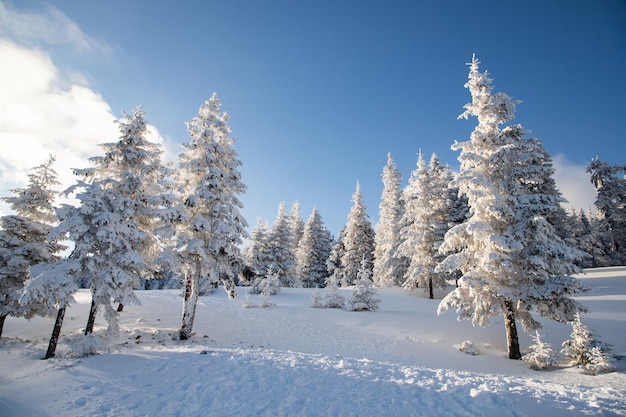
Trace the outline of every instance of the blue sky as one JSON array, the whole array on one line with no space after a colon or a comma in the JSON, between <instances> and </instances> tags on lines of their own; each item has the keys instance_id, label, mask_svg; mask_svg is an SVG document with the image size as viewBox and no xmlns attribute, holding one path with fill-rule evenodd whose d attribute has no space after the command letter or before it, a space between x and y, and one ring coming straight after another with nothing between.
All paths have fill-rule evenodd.
<instances>
[{"instance_id":1,"label":"blue sky","mask_svg":"<svg viewBox=\"0 0 626 417\"><path fill-rule=\"evenodd\" d=\"M178 143L189 140L184 122L196 115L199 107L215 90L230 117L248 191L243 198L245 216L252 227L258 216L273 223L279 202L299 200L305 221L316 205L327 227L336 235L346 222L356 184L359 180L372 223L376 223L382 186L380 176L390 151L406 182L421 150L427 156L436 151L442 161L456 168L458 154L449 149L454 140L467 140L477 121L456 120L470 96L464 86L473 52L493 78L495 89L523 101L518 107L516 120L540 139L555 159L558 183L566 197L579 208L592 204L592 190L583 169L595 155L612 163L625 163L624 114L626 110L626 2L620 0L514 1L236 1L117 1L95 2L20 0L0 0L0 61L12 63L0 71L0 112L20 115L0 123L0 141L13 149L0 156L0 194L21 183L28 168L43 162L42 155L61 154L58 169L65 179L66 164L87 166L86 156L100 154L94 144L116 140L119 134L111 120L139 104L172 155Z\"/></svg>"}]
</instances>

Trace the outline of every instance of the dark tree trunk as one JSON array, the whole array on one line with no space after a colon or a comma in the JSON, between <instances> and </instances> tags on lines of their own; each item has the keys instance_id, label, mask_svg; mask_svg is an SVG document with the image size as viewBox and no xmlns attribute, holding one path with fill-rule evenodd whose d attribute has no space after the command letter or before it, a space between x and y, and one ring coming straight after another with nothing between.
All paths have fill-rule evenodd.
<instances>
[{"instance_id":1,"label":"dark tree trunk","mask_svg":"<svg viewBox=\"0 0 626 417\"><path fill-rule=\"evenodd\" d=\"M57 345L57 344L64 318L66 307L59 308L55 323L49 343L47 351L44 359L48 359L54 357Z\"/></svg>"},{"instance_id":2,"label":"dark tree trunk","mask_svg":"<svg viewBox=\"0 0 626 417\"><path fill-rule=\"evenodd\" d=\"M429 290L429 299L434 299L434 295L433 286L432 278L429 278L428 284Z\"/></svg>"},{"instance_id":3,"label":"dark tree trunk","mask_svg":"<svg viewBox=\"0 0 626 417\"><path fill-rule=\"evenodd\" d=\"M506 301L505 304L507 308L507 311L505 315L505 326L506 330L507 342L508 353L509 359L521 359L522 356L520 351L519 342L515 319L515 315L512 301Z\"/></svg>"},{"instance_id":4,"label":"dark tree trunk","mask_svg":"<svg viewBox=\"0 0 626 417\"><path fill-rule=\"evenodd\" d=\"M91 306L87 324L84 334L87 335L91 334L93 331L97 310L97 308L95 304L95 300L92 298Z\"/></svg>"},{"instance_id":5,"label":"dark tree trunk","mask_svg":"<svg viewBox=\"0 0 626 417\"><path fill-rule=\"evenodd\" d=\"M119 303L117 308L117 312L122 312L124 308L124 304L123 303Z\"/></svg>"},{"instance_id":6,"label":"dark tree trunk","mask_svg":"<svg viewBox=\"0 0 626 417\"><path fill-rule=\"evenodd\" d=\"M0 337L2 336L3 328L7 315L4 315L0 316Z\"/></svg>"}]
</instances>

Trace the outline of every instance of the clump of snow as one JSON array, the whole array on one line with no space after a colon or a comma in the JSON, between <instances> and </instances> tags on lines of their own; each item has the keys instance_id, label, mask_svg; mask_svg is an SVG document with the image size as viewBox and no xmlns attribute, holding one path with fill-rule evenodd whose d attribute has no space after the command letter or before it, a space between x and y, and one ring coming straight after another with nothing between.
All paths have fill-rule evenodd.
<instances>
[{"instance_id":1,"label":"clump of snow","mask_svg":"<svg viewBox=\"0 0 626 417\"><path fill-rule=\"evenodd\" d=\"M462 342L461 346L459 350L469 355L477 355L481 352L474 345L474 344L471 340L467 340L463 342Z\"/></svg>"}]
</instances>

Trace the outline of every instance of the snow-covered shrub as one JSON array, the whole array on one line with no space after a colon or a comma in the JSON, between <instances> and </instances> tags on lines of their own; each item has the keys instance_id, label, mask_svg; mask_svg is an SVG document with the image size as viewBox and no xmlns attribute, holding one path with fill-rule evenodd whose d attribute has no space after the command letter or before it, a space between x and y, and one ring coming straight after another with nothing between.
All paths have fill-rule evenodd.
<instances>
[{"instance_id":1,"label":"snow-covered shrub","mask_svg":"<svg viewBox=\"0 0 626 417\"><path fill-rule=\"evenodd\" d=\"M279 275L270 269L265 276L256 278L250 288L249 292L253 294L272 295L278 294L280 292L281 286Z\"/></svg>"},{"instance_id":2,"label":"snow-covered shrub","mask_svg":"<svg viewBox=\"0 0 626 417\"><path fill-rule=\"evenodd\" d=\"M94 355L98 353L98 351L102 351L106 349L106 345L100 337L91 333L87 335L79 335L75 338L70 340L67 342L71 350L70 356L78 358L88 357Z\"/></svg>"},{"instance_id":3,"label":"snow-covered shrub","mask_svg":"<svg viewBox=\"0 0 626 417\"><path fill-rule=\"evenodd\" d=\"M373 286L371 278L372 271L368 267L368 262L365 257L363 257L360 270L358 272L351 298L346 301L346 309L349 311L374 311L378 309L378 305L380 301L377 297L377 291Z\"/></svg>"},{"instance_id":4,"label":"snow-covered shrub","mask_svg":"<svg viewBox=\"0 0 626 417\"><path fill-rule=\"evenodd\" d=\"M472 355L478 355L480 351L476 348L471 340L465 340L461 345L461 346L459 350L467 354Z\"/></svg>"},{"instance_id":5,"label":"snow-covered shrub","mask_svg":"<svg viewBox=\"0 0 626 417\"><path fill-rule=\"evenodd\" d=\"M590 361L589 363L581 366L582 370L581 372L585 374L593 375L597 375L603 373L607 373L615 371L615 364L616 360L612 355L600 346L594 346L590 351L588 357Z\"/></svg>"},{"instance_id":6,"label":"snow-covered shrub","mask_svg":"<svg viewBox=\"0 0 626 417\"><path fill-rule=\"evenodd\" d=\"M601 343L595 339L592 333L585 324L581 322L580 314L576 314L575 321L572 322L572 332L569 339L562 343L563 348L561 351L565 356L571 359L574 364L579 365L585 365L591 363L590 352L595 347Z\"/></svg>"},{"instance_id":7,"label":"snow-covered shrub","mask_svg":"<svg viewBox=\"0 0 626 417\"><path fill-rule=\"evenodd\" d=\"M549 368L556 365L558 362L558 356L553 351L552 346L548 343L543 341L538 331L536 331L534 335L530 335L534 342L530 347L530 352L522 357L523 360L529 363L530 368L534 370L539 370Z\"/></svg>"}]
</instances>

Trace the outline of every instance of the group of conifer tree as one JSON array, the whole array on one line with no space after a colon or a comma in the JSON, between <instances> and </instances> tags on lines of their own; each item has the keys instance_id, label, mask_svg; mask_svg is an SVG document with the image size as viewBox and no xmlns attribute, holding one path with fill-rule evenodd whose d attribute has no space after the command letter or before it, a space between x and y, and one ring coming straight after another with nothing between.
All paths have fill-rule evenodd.
<instances>
[{"instance_id":1,"label":"group of conifer tree","mask_svg":"<svg viewBox=\"0 0 626 417\"><path fill-rule=\"evenodd\" d=\"M472 97L460 118L477 117L478 123L469 140L451 145L459 153L460 170L457 176L433 154L428 164L421 154L405 188L401 189L401 176L390 154L382 175L383 186L377 231L371 226L358 182L347 222L336 240L326 228L316 208L305 223L295 202L289 215L281 202L273 227L259 221L252 231L249 245L242 251L248 225L240 213L240 196L246 191L227 116L215 94L200 107L198 115L186 123L190 136L174 164L164 165L160 145L146 140L146 123L141 107L117 121L121 133L118 142L101 144L104 155L91 157L92 167L73 170L78 181L63 193L74 196L79 204L55 207L57 179L53 157L31 171L27 188L10 190L14 196L4 198L16 214L0 217L0 336L5 317L57 316L46 358L53 356L66 309L79 285L91 289L92 303L84 334L92 333L97 311L103 312L110 333L116 332L124 305L139 302L134 292L142 278L172 274L180 279L183 290L183 314L179 339L191 337L198 296L221 282L231 298L236 296L236 283L253 284L254 278L273 276L285 287L369 286L368 281L379 287L401 285L408 289L423 288L434 299L434 289L457 284L439 303L439 313L455 308L461 317L483 326L494 316L504 316L509 358L521 358L516 323L529 333L541 326L532 313L570 324L584 308L569 297L586 289L572 276L586 267L626 264L626 166L612 166L595 158L587 168L598 193L596 214L581 212L567 213L560 205L565 202L555 185L551 158L538 138L528 138L522 125L505 125L513 120L516 102L504 93L494 93L488 73L479 71L479 61L472 59L467 87ZM62 257L64 241L70 241L69 255Z\"/></svg>"}]
</instances>

